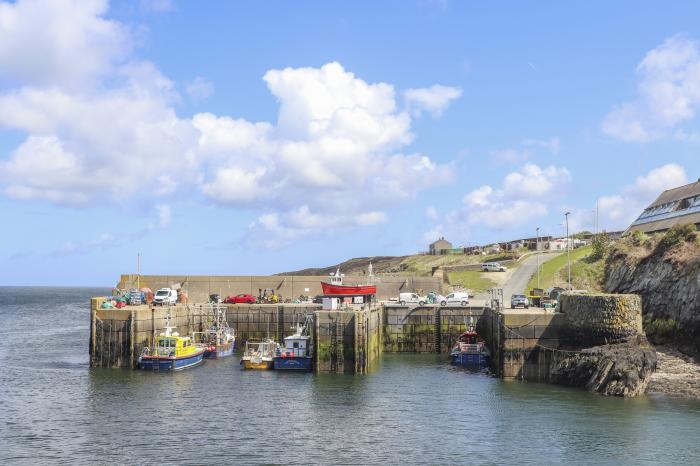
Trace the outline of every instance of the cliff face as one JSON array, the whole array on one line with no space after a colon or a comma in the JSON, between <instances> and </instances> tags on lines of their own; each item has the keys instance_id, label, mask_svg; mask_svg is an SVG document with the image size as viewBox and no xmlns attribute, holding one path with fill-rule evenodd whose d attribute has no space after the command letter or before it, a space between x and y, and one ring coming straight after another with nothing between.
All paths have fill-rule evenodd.
<instances>
[{"instance_id":1,"label":"cliff face","mask_svg":"<svg viewBox=\"0 0 700 466\"><path fill-rule=\"evenodd\" d=\"M685 352L696 356L700 355L700 244L695 233L670 246L664 245L662 236L647 238L632 238L625 240L611 252L606 263L605 276L606 291L613 293L633 293L641 295L644 324L644 329L649 339L655 343L673 343Z\"/></svg>"}]
</instances>

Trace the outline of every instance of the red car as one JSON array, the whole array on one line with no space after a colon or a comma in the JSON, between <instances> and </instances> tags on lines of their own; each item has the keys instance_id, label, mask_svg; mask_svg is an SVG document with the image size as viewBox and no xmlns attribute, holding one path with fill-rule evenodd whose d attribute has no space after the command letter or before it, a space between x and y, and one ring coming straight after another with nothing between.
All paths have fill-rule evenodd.
<instances>
[{"instance_id":1,"label":"red car","mask_svg":"<svg viewBox=\"0 0 700 466\"><path fill-rule=\"evenodd\" d=\"M249 304L253 304L257 302L256 297L250 294L241 294L234 296L228 296L224 301L224 303L231 304L237 304L242 303Z\"/></svg>"}]
</instances>

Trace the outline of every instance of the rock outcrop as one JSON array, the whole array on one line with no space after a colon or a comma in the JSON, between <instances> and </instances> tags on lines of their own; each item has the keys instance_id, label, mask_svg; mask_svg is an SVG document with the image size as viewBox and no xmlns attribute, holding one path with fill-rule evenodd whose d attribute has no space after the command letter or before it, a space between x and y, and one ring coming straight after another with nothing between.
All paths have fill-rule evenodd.
<instances>
[{"instance_id":1,"label":"rock outcrop","mask_svg":"<svg viewBox=\"0 0 700 466\"><path fill-rule=\"evenodd\" d=\"M638 295L626 294L580 294L566 293L561 296L560 311L565 315L564 338L567 347L552 360L549 373L551 382L569 386L583 387L592 392L610 396L620 396L629 397L641 395L645 392L657 362L655 349L647 342L642 326L642 303Z\"/></svg>"},{"instance_id":2,"label":"rock outcrop","mask_svg":"<svg viewBox=\"0 0 700 466\"><path fill-rule=\"evenodd\" d=\"M666 250L662 250L651 237L645 244L634 245L631 239L623 240L622 244L613 251L607 261L605 273L605 289L612 293L634 293L642 296L644 328L650 341L656 344L672 344L680 348L684 353L700 356L700 243L693 241L686 241Z\"/></svg>"},{"instance_id":3,"label":"rock outcrop","mask_svg":"<svg viewBox=\"0 0 700 466\"><path fill-rule=\"evenodd\" d=\"M579 352L565 353L554 362L550 369L550 380L555 383L570 386L583 387L592 392L608 396L634 397L644 394L657 364L657 356L655 350L641 340L636 340L623 343L605 345L584 349Z\"/></svg>"}]
</instances>

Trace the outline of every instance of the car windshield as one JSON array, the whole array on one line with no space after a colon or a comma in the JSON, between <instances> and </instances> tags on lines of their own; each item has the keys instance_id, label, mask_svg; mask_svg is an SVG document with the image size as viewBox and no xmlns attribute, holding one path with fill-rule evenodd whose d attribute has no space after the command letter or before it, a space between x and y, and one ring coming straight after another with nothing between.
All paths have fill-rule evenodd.
<instances>
[{"instance_id":1,"label":"car windshield","mask_svg":"<svg viewBox=\"0 0 700 466\"><path fill-rule=\"evenodd\" d=\"M514 295L513 298L516 299L523 299L526 297L523 295Z\"/></svg>"},{"instance_id":2,"label":"car windshield","mask_svg":"<svg viewBox=\"0 0 700 466\"><path fill-rule=\"evenodd\" d=\"M163 290L159 290L156 294L156 296L163 296L168 295L168 292Z\"/></svg>"}]
</instances>

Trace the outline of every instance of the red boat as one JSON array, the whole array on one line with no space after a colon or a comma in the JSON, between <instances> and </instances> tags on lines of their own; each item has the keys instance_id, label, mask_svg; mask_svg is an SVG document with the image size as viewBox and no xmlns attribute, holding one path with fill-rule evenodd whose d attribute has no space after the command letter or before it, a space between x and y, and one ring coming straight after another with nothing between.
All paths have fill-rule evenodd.
<instances>
[{"instance_id":1,"label":"red boat","mask_svg":"<svg viewBox=\"0 0 700 466\"><path fill-rule=\"evenodd\" d=\"M351 286L342 284L343 276L338 269L336 273L330 276L329 282L321 282L322 289L325 296L359 296L376 295L376 285L357 285ZM370 267L370 277L373 277Z\"/></svg>"}]
</instances>

